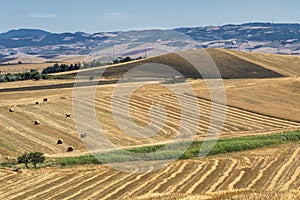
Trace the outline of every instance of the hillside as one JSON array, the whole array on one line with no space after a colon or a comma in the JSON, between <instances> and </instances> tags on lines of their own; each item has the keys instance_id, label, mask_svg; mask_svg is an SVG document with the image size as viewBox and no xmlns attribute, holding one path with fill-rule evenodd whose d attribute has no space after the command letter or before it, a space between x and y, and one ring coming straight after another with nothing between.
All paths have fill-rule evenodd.
<instances>
[{"instance_id":1,"label":"hillside","mask_svg":"<svg viewBox=\"0 0 300 200\"><path fill-rule=\"evenodd\" d=\"M289 136L277 133L300 130L300 97L299 58L295 56L272 55L259 53L245 53L228 50L215 49L183 51L177 54L173 53L115 65L81 70L79 74L79 87L85 92L96 92L92 97L74 95L74 79L59 80L55 79L33 81L5 82L0 84L0 176L0 199L137 199L240 199L244 200L253 199L269 200L274 198L290 200L299 199L300 165L299 131ZM157 148L148 145L160 145L172 142L183 142L190 135L193 126L195 134L194 140L204 141L209 130L213 133L221 132L219 143L215 145L221 154L215 154L202 158L197 158L198 151L193 148L185 154L191 156L173 162L161 169L155 170L152 164L161 160L150 161L144 173L129 173L113 169L105 165L90 162L86 165L67 163L89 153L85 144L92 144L88 150L98 152L105 152L119 148L134 148L152 153ZM223 79L227 105L217 102L211 102L211 95L209 89L218 91L220 86L214 82L208 90L207 82L183 56L190 59L201 68L201 72L210 78L217 78L210 70L211 62L205 55L209 55L217 66ZM38 164L38 169L24 169L22 164L13 163L13 160L25 152L43 151L47 159L43 166ZM161 84L166 78L171 79L178 74L169 69L162 69L163 64L168 66L188 78L185 83ZM132 134L143 136L147 134L137 128L150 126L152 130L158 130L156 134L143 138ZM98 138L99 127L114 146ZM147 65L144 70L139 69L129 76L124 74L139 65ZM71 71L52 75L67 75L74 78L78 71ZM119 117L129 130L121 129L115 117ZM133 165L138 169L139 165L133 162L117 163L124 166ZM171 155L171 151L165 151L162 157L153 157L164 159ZM96 114L91 117L88 106L93 106ZM14 70L22 70L26 65L16 65ZM99 72L103 72L105 78L98 81ZM68 147L72 147L75 151L67 152ZM119 78L126 82L116 84ZM187 90L190 85L195 92ZM102 154L109 159L111 154ZM153 109L154 105L164 109ZM165 118L164 123L161 127L160 121ZM200 118L195 117L195 113L199 113ZM116 160L121 162L120 157L116 156ZM222 123L224 110L226 115ZM120 93L115 94L116 87ZM251 136L246 139L240 136ZM216 113L212 117L212 109ZM59 162L60 158L67 162ZM39 69L45 67L40 64ZM129 95L133 88L133 95ZM95 121L100 127L94 125ZM58 144L59 139L63 144Z\"/></svg>"},{"instance_id":2,"label":"hillside","mask_svg":"<svg viewBox=\"0 0 300 200\"><path fill-rule=\"evenodd\" d=\"M71 33L52 33L40 30L30 29L25 29L13 30L0 34L0 64L12 63L16 63L20 60L25 60L30 63L45 62L67 62L71 60L78 60L78 56L82 60L94 53L101 55L101 59L108 61L112 61L112 54L115 54L115 58L128 56L133 57L160 55L167 52L177 52L193 48L219 48L237 50L252 52L258 52L299 55L300 53L300 39L299 34L300 28L300 24L283 24L261 23L247 23L245 24L200 27L186 28L142 30L119 31L113 32L85 33L81 32Z\"/></svg>"},{"instance_id":3,"label":"hillside","mask_svg":"<svg viewBox=\"0 0 300 200\"><path fill-rule=\"evenodd\" d=\"M190 59L194 59L200 63L206 60L201 68L201 72L209 76L209 71L205 66L215 64L218 68L223 79L263 78L290 77L296 77L300 75L300 56L281 55L258 53L251 53L220 49L203 49L201 50L191 50L175 53L171 53L159 56L150 57L145 59L112 65L108 67L102 67L86 69L82 70L81 76L86 73L87 76L95 74L102 73L105 78L120 78L129 70L141 65L148 65L144 70L135 70L135 77L140 77L161 78L172 77L181 74L187 78L201 78L201 76L188 60L185 60L180 54L188 55ZM30 69L36 69L40 71L48 66L54 65L51 63L38 63L36 64L27 64L5 65L0 66L0 70L3 74L8 73L17 73L27 71ZM178 73L167 71L150 70L155 64L159 64L168 66L178 71ZM56 75L66 75L75 76L78 71L70 71L53 74ZM207 61L207 58L212 59L212 61ZM214 75L208 77L214 78Z\"/></svg>"},{"instance_id":4,"label":"hillside","mask_svg":"<svg viewBox=\"0 0 300 200\"><path fill-rule=\"evenodd\" d=\"M265 68L286 76L299 77L300 75L300 57L298 56L284 55L271 54L259 53L250 53L233 51L223 50L218 50L221 51L225 51L225 52L244 60L261 66Z\"/></svg>"},{"instance_id":5,"label":"hillside","mask_svg":"<svg viewBox=\"0 0 300 200\"><path fill-rule=\"evenodd\" d=\"M299 59L295 56L285 56L251 53L243 53L227 50L210 49L201 51L208 52L214 60L220 71L223 78L227 97L227 116L222 134L224 138L243 135L271 133L284 130L293 130L299 127L300 118L299 95L299 72L297 67ZM5 83L1 83L1 121L0 126L1 144L1 154L14 156L25 150L41 149L48 154L64 154L68 145L72 145L78 153L86 151L76 132L73 120L65 118L65 113L72 112L72 96L74 80L44 80L42 81L32 81ZM156 137L145 140L137 140L127 135L118 129L111 114L110 98L117 80L108 78L121 77L124 73L136 66L148 63L158 63L167 65L177 70L186 76L193 78L198 74L189 62L175 53L150 58L103 68L84 70L88 78L99 70L103 70L107 80L102 80L97 87L97 102L96 106L100 120L105 124L109 137L121 146L142 145L165 141L177 133L179 110L167 104L173 102L176 106L176 98L163 88L153 84L139 91L139 95L132 99L132 106L137 110L133 115L139 124L146 124L150 121L145 115L156 97L161 104L168 107L172 114L166 127ZM198 137L201 140L209 125L210 95L203 80L189 80L199 98L200 110L204 117L203 122L199 124ZM149 71L135 71L135 77L144 76L159 78L173 77L174 74L163 71L151 71L149 67ZM266 60L277 59L290 65L271 65ZM191 50L184 52L193 57L204 55L198 50ZM97 84L97 81L83 80L81 86L88 87ZM184 91L186 84L175 84L170 86ZM55 145L58 139L63 139L66 143L60 146ZM40 120L42 125L34 126L33 120ZM183 92L181 98L189 100L189 96ZM15 113L8 113L11 107L15 107ZM75 75L73 71L59 74ZM41 102L44 97L48 97L49 102ZM121 95L119 99L121 105L124 99ZM127 86L135 86L134 81ZM40 105L35 105L35 101L40 101ZM160 112L156 116L163 116ZM278 73L283 71L283 75Z\"/></svg>"},{"instance_id":6,"label":"hillside","mask_svg":"<svg viewBox=\"0 0 300 200\"><path fill-rule=\"evenodd\" d=\"M81 76L97 76L100 72L104 78L121 78L128 71L142 65L147 65L143 70L135 69L134 74L127 78L171 78L179 74L187 78L202 78L202 76L188 60L184 59L181 55L187 55L188 59L194 60L199 64L198 69L200 69L202 74L205 74L206 78L218 78L219 76L214 73L212 73L209 66L216 65L223 79L236 79L259 78L277 78L287 76L300 76L300 58L297 56L287 56L258 53L249 53L217 49L204 49L200 50L189 50L177 53L172 53L148 58L132 62L120 64L113 66L82 70ZM157 64L164 65L176 70L178 73L166 70L161 67L161 70L153 69ZM70 72L59 73L54 75L71 75L75 76L78 71L74 72L70 71ZM276 63L277 60L281 62Z\"/></svg>"}]
</instances>

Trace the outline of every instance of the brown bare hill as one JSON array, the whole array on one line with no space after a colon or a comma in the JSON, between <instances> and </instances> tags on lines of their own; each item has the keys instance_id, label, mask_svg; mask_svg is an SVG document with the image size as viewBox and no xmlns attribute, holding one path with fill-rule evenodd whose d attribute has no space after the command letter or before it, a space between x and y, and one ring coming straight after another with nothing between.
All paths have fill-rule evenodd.
<instances>
[{"instance_id":1,"label":"brown bare hill","mask_svg":"<svg viewBox=\"0 0 300 200\"><path fill-rule=\"evenodd\" d=\"M96 76L100 73L106 78L119 78L124 76L124 74L130 70L135 69L134 73L131 75L134 77L161 78L173 77L180 74L187 78L202 78L202 74L207 78L219 78L219 76L214 73L212 73L211 66L215 64L218 68L223 79L235 79L258 78L276 78L286 76L294 76L300 73L299 69L300 59L294 56L283 56L266 54L238 52L228 50L214 49L204 49L202 50L192 50L176 53L172 53L127 63L119 64L105 67L83 70L86 73L82 73L83 76ZM198 64L201 71L201 74L194 67L189 60L192 60ZM269 61L275 58L280 61L279 64L271 65ZM76 75L78 71L74 72L68 72L62 74L66 75ZM164 65L174 69L174 70L166 69L162 66ZM146 66L142 69L135 68L142 65ZM161 69L157 70L154 66L161 66ZM287 63L292 63L291 67L287 66ZM181 56L188 57L188 60L185 59ZM173 73L175 69L179 73Z\"/></svg>"},{"instance_id":2,"label":"brown bare hill","mask_svg":"<svg viewBox=\"0 0 300 200\"><path fill-rule=\"evenodd\" d=\"M242 57L240 57L228 50L214 49L207 49L207 51L218 68L219 68L222 78L227 79L251 78L275 78L282 77L283 75L274 71L264 67L261 63L256 63L249 59L245 59ZM251 53L245 53L246 55L250 54L251 56Z\"/></svg>"},{"instance_id":3,"label":"brown bare hill","mask_svg":"<svg viewBox=\"0 0 300 200\"><path fill-rule=\"evenodd\" d=\"M226 50L220 50L218 51L223 51L227 53L245 60L256 64L281 74L285 76L293 77L300 76L300 56L288 55L269 54L263 53L251 53L241 52Z\"/></svg>"}]
</instances>

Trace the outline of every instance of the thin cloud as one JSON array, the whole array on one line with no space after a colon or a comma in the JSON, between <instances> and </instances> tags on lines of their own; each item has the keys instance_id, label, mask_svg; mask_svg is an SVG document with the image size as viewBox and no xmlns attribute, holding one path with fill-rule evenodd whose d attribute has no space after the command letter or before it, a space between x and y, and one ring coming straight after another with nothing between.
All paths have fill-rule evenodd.
<instances>
[{"instance_id":1,"label":"thin cloud","mask_svg":"<svg viewBox=\"0 0 300 200\"><path fill-rule=\"evenodd\" d=\"M55 18L56 16L56 14L50 13L33 13L29 15L30 17L35 18Z\"/></svg>"},{"instance_id":2,"label":"thin cloud","mask_svg":"<svg viewBox=\"0 0 300 200\"><path fill-rule=\"evenodd\" d=\"M104 13L103 15L103 18L107 20L123 20L127 18L127 17L124 13L118 12L112 12L108 13Z\"/></svg>"}]
</instances>

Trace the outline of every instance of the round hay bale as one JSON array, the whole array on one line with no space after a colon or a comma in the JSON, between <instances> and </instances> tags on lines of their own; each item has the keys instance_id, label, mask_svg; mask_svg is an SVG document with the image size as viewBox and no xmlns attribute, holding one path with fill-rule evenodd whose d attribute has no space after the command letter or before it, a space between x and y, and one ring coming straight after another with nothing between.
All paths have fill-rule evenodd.
<instances>
[{"instance_id":1,"label":"round hay bale","mask_svg":"<svg viewBox=\"0 0 300 200\"><path fill-rule=\"evenodd\" d=\"M82 133L81 135L80 133L80 138L85 138L86 137L86 133Z\"/></svg>"},{"instance_id":2,"label":"round hay bale","mask_svg":"<svg viewBox=\"0 0 300 200\"><path fill-rule=\"evenodd\" d=\"M46 102L48 101L48 98L44 98L43 101Z\"/></svg>"},{"instance_id":3,"label":"round hay bale","mask_svg":"<svg viewBox=\"0 0 300 200\"><path fill-rule=\"evenodd\" d=\"M71 113L66 113L66 117L71 117Z\"/></svg>"},{"instance_id":4,"label":"round hay bale","mask_svg":"<svg viewBox=\"0 0 300 200\"><path fill-rule=\"evenodd\" d=\"M39 120L35 120L34 124L37 125L41 124L40 123L40 121Z\"/></svg>"},{"instance_id":5,"label":"round hay bale","mask_svg":"<svg viewBox=\"0 0 300 200\"><path fill-rule=\"evenodd\" d=\"M58 145L63 144L63 140L59 139L57 142Z\"/></svg>"},{"instance_id":6,"label":"round hay bale","mask_svg":"<svg viewBox=\"0 0 300 200\"><path fill-rule=\"evenodd\" d=\"M71 146L67 148L67 152L73 152L74 150L75 149Z\"/></svg>"},{"instance_id":7,"label":"round hay bale","mask_svg":"<svg viewBox=\"0 0 300 200\"><path fill-rule=\"evenodd\" d=\"M37 101L34 103L37 105L40 103Z\"/></svg>"},{"instance_id":8,"label":"round hay bale","mask_svg":"<svg viewBox=\"0 0 300 200\"><path fill-rule=\"evenodd\" d=\"M14 108L10 108L9 110L10 112L14 112L15 111Z\"/></svg>"}]
</instances>

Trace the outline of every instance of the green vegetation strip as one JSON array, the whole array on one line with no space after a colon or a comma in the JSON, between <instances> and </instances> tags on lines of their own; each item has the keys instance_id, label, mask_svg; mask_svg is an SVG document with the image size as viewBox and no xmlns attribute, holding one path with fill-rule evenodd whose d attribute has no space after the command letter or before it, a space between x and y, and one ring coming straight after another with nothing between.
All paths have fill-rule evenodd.
<instances>
[{"instance_id":1,"label":"green vegetation strip","mask_svg":"<svg viewBox=\"0 0 300 200\"><path fill-rule=\"evenodd\" d=\"M13 82L17 81L32 80L49 79L49 76L43 74L42 76L37 70L33 69L32 69L28 72L19 73L15 74L11 74L9 73L4 75L0 75L0 83L3 82Z\"/></svg>"},{"instance_id":2,"label":"green vegetation strip","mask_svg":"<svg viewBox=\"0 0 300 200\"><path fill-rule=\"evenodd\" d=\"M290 142L295 142L300 141L300 129L299 131L280 133L282 134L276 134L256 136L250 136L235 138L228 138L220 139L217 141L206 141L209 142L217 142L209 152L208 151L203 144L203 141L194 141L191 143L183 142L179 142L166 145L158 145L141 147L133 148L121 151L117 150L105 153L100 153L94 156L90 155L86 156L74 157L61 158L57 159L56 163L63 166L73 165L94 164L112 163L121 162L126 162L144 160L157 160L180 159L188 159L198 157L201 147L203 152L208 152L207 154L208 156L220 154L224 154L233 152L237 152L247 150L251 150L264 147L276 146L282 144ZM183 151L185 146L189 146L186 151ZM134 156L131 154L135 153Z\"/></svg>"},{"instance_id":3,"label":"green vegetation strip","mask_svg":"<svg viewBox=\"0 0 300 200\"><path fill-rule=\"evenodd\" d=\"M0 75L0 83L5 82L14 82L19 81L34 80L39 81L37 80L44 79L60 79L58 80L67 79L73 79L75 78L71 75L55 75L55 76L44 74L40 74L37 70L33 69L32 69L28 72L19 73L13 74L9 73L4 75Z\"/></svg>"}]
</instances>

